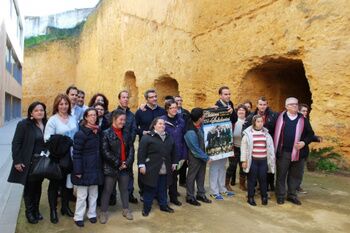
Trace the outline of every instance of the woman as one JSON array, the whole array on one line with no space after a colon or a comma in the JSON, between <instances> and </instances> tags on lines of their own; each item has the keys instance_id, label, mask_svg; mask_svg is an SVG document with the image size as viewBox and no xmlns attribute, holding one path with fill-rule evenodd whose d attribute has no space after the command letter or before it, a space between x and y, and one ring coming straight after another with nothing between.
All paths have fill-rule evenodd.
<instances>
[{"instance_id":1,"label":"woman","mask_svg":"<svg viewBox=\"0 0 350 233\"><path fill-rule=\"evenodd\" d=\"M174 210L168 206L167 199L167 185L171 185L172 179L172 173L176 168L176 162L175 143L172 137L165 132L165 124L164 120L157 117L152 122L150 128L151 131L147 134L143 136L140 142L138 153L138 164L140 172L141 180L144 185L143 195L144 205L142 213L143 216L148 216L151 209L154 197L157 196L160 210L170 213L174 213Z\"/></svg>"},{"instance_id":2,"label":"woman","mask_svg":"<svg viewBox=\"0 0 350 233\"><path fill-rule=\"evenodd\" d=\"M246 100L243 104L247 109L247 113L246 116L247 116L251 113L252 109L253 105L252 107L252 102L250 100Z\"/></svg>"},{"instance_id":3,"label":"woman","mask_svg":"<svg viewBox=\"0 0 350 233\"><path fill-rule=\"evenodd\" d=\"M73 156L73 168L72 183L77 186L77 198L75 210L74 220L77 226L81 227L85 226L83 221L86 209L86 201L88 196L89 209L87 216L91 223L96 223L96 205L98 193L98 185L103 184L103 178L100 154L100 131L97 122L97 110L94 108L88 108L84 113L82 123L79 131L74 135Z\"/></svg>"},{"instance_id":4,"label":"woman","mask_svg":"<svg viewBox=\"0 0 350 233\"><path fill-rule=\"evenodd\" d=\"M104 104L105 110L105 114L109 113L108 112L108 108L109 102L107 98L104 94L100 93L95 94L92 98L91 98L89 103L88 106L91 107L95 104L97 103L101 103Z\"/></svg>"},{"instance_id":5,"label":"woman","mask_svg":"<svg viewBox=\"0 0 350 233\"><path fill-rule=\"evenodd\" d=\"M243 170L242 165L240 161L240 149L241 145L242 133L243 126L246 121L246 119L248 111L245 105L241 104L237 106L237 114L238 118L237 121L234 126L233 135L234 153L234 157L229 157L229 165L226 171L226 180L225 185L227 190L229 191L233 191L229 184L234 185L235 185L236 179L236 172L237 166L239 163L240 185L240 189L244 191L246 191L245 181L246 179L246 175Z\"/></svg>"},{"instance_id":6,"label":"woman","mask_svg":"<svg viewBox=\"0 0 350 233\"><path fill-rule=\"evenodd\" d=\"M72 141L74 136L78 129L77 121L76 121L75 117L71 115L71 106L70 101L67 95L63 94L59 94L54 100L53 109L53 115L49 119L46 126L44 136L45 141L49 141L50 137L53 135L63 135L69 137ZM69 205L69 191L66 185L67 179L67 175L71 172L64 169L62 171L63 178L59 180L50 179L48 190L48 197L50 208L50 221L55 224L59 221L56 210L57 206L58 189L61 189L61 215L67 215L72 218L75 214L70 210Z\"/></svg>"},{"instance_id":7,"label":"woman","mask_svg":"<svg viewBox=\"0 0 350 233\"><path fill-rule=\"evenodd\" d=\"M43 132L47 121L46 114L46 105L40 102L34 102L28 107L27 118L18 123L12 143L12 149L13 165L7 182L18 183L24 185L24 190L23 195L25 207L25 214L29 223L34 224L38 223L38 221L43 219L39 211L39 206L41 195L42 183L43 179L41 178L33 179L29 177L34 155L39 155L41 152L46 150L44 140Z\"/></svg>"},{"instance_id":8,"label":"woman","mask_svg":"<svg viewBox=\"0 0 350 233\"><path fill-rule=\"evenodd\" d=\"M242 166L245 172L248 173L248 203L253 206L256 206L256 203L254 199L256 182L259 181L260 191L261 195L262 205L268 205L267 184L267 172L274 174L275 170L275 157L273 141L267 129L263 127L264 122L261 115L255 115L252 119L252 125L247 128L243 133L241 148L241 158Z\"/></svg>"},{"instance_id":9,"label":"woman","mask_svg":"<svg viewBox=\"0 0 350 233\"><path fill-rule=\"evenodd\" d=\"M101 131L103 131L109 128L109 122L106 117L105 114L105 105L103 103L97 102L99 103L96 103L92 106L97 110L98 114L97 123Z\"/></svg>"},{"instance_id":10,"label":"woman","mask_svg":"<svg viewBox=\"0 0 350 233\"><path fill-rule=\"evenodd\" d=\"M178 114L177 109L178 111L178 106L175 100L168 100L165 104L165 109L168 113L160 118L165 121L165 131L171 136L172 136L175 142L176 152L176 161L182 161L183 164L187 158L187 149L184 138L184 135L186 131L185 126L186 128L185 122L182 115ZM178 171L174 170L172 179L172 185L169 186L169 192L170 202L180 207L182 204L178 199L177 181Z\"/></svg>"},{"instance_id":11,"label":"woman","mask_svg":"<svg viewBox=\"0 0 350 233\"><path fill-rule=\"evenodd\" d=\"M104 187L101 199L101 204L100 223L105 224L108 220L108 213L107 213L110 197L113 191L114 183L118 183L123 208L122 215L129 220L133 220L133 216L129 208L129 200L128 187L129 177L132 171L132 166L134 159L134 147L130 132L125 128L126 116L124 111L120 110L116 110L111 113L112 121L112 126L103 132L102 147L104 176Z\"/></svg>"}]
</instances>

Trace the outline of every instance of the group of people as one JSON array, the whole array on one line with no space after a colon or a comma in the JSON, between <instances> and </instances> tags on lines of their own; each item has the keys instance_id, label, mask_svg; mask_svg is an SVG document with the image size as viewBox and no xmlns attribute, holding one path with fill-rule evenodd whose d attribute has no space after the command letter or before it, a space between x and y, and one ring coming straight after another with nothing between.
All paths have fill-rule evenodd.
<instances>
[{"instance_id":1,"label":"group of people","mask_svg":"<svg viewBox=\"0 0 350 233\"><path fill-rule=\"evenodd\" d=\"M206 152L203 127L204 117L202 108L193 108L190 112L183 108L181 96L166 96L164 108L158 105L157 92L153 89L147 90L144 95L146 103L141 105L134 114L129 109L129 91L123 90L118 95L119 104L113 111L109 111L108 106L109 102L105 95L98 93L91 98L88 106L84 105L85 93L70 85L65 94L56 95L53 105L52 117L47 119L45 103L33 102L28 108L27 117L18 123L12 143L13 166L7 181L24 184L25 214L28 222L34 224L43 219L39 207L44 177L32 176L33 168L40 157L47 155L59 165L61 172L61 179L49 179L48 198L50 209L50 221L55 224L59 222L57 211L57 200L61 197L61 214L73 217L76 226L83 227L85 213L92 224L97 222L97 206L100 205L99 220L102 224L108 223L108 206L116 204L116 187L118 186L122 207L122 216L129 220L134 219L129 203L138 203L138 199L134 196L134 161L137 153L137 181L139 187L140 199L143 203L142 215L146 217L151 211L153 200L157 200L161 211L173 214L174 210L168 203L180 206L178 184L186 188L186 202L195 206L235 196L231 186L236 184L236 170L239 165L239 185L242 190L247 191L248 203L253 206L257 205L254 199L256 190L260 190L262 205L268 205L268 190L275 191L278 204L283 204L285 199L297 205L302 204L297 196L297 190L301 190L301 185L305 160L308 154L308 143L321 140L314 133L308 119L308 105L298 105L298 100L292 96L285 101L286 110L279 114L269 109L267 100L263 97L258 99L256 111L252 111L252 103L248 101L234 108L229 87L224 86L219 89L219 98L214 108L225 108L230 114L230 120L232 124L233 152L226 170L227 159L213 160ZM209 167L209 184L211 201L206 195L204 184L207 163ZM69 204L73 199L76 203L74 212L70 209ZM136 154L134 143L137 136L139 141L138 151ZM288 185L286 194L286 181Z\"/></svg>"}]
</instances>

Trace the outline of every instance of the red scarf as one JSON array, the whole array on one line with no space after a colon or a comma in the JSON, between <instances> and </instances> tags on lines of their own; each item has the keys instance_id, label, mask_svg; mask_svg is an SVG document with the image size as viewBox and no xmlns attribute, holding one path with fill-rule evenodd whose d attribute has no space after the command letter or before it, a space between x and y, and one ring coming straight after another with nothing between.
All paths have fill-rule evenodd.
<instances>
[{"instance_id":1,"label":"red scarf","mask_svg":"<svg viewBox=\"0 0 350 233\"><path fill-rule=\"evenodd\" d=\"M121 162L124 162L126 159L125 146L123 138L123 134L122 129L118 129L113 126L112 127L114 132L121 142Z\"/></svg>"},{"instance_id":2,"label":"red scarf","mask_svg":"<svg viewBox=\"0 0 350 233\"><path fill-rule=\"evenodd\" d=\"M94 124L87 123L85 126L90 129L91 129L94 134L98 134L97 133L99 129L99 126Z\"/></svg>"}]
</instances>

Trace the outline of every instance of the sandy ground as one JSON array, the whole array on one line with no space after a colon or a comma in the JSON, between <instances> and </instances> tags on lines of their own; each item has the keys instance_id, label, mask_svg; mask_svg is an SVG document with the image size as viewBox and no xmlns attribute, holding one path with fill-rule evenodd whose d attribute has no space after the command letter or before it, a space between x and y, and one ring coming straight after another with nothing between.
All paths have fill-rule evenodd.
<instances>
[{"instance_id":1,"label":"sandy ground","mask_svg":"<svg viewBox=\"0 0 350 233\"><path fill-rule=\"evenodd\" d=\"M48 182L44 183L43 192L40 209L45 219L36 225L28 224L25 219L23 201L19 216L16 233L51 233L56 232L65 233L80 232L93 233L102 232L107 233L124 232L247 232L263 231L268 232L350 232L350 178L337 176L312 173L306 173L303 188L309 192L299 196L303 206L296 206L288 202L281 206L277 204L273 193L268 206L261 206L260 198L256 198L258 206L252 207L246 203L246 193L241 191L235 186L236 195L232 198L227 198L223 201L215 201L211 204L203 204L198 208L185 203L185 189L180 186L179 191L181 195L178 199L184 203L182 207L173 207L176 213L172 214L160 212L155 202L151 214L146 218L141 215L142 204L131 204L130 206L133 211L134 221L129 221L122 217L119 199L117 205L110 208L110 218L108 223L104 225L98 223L93 225L86 219L84 228L79 228L73 223L73 219L59 215L59 223L55 225L49 222L49 211L46 192ZM70 203L73 210L74 203Z\"/></svg>"}]
</instances>

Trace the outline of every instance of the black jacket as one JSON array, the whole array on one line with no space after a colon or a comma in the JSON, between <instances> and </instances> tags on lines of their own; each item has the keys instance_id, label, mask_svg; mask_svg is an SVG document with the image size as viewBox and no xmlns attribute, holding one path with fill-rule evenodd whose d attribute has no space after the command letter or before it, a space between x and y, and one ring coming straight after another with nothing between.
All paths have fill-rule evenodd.
<instances>
[{"instance_id":1,"label":"black jacket","mask_svg":"<svg viewBox=\"0 0 350 233\"><path fill-rule=\"evenodd\" d=\"M267 108L265 112L265 120L264 127L268 129L268 131L272 138L274 138L275 126L278 118L278 114L277 112L273 112L270 108ZM247 128L252 125L252 117L258 114L258 109L254 110L256 111L250 113L246 119L246 123L243 125L243 129L242 132Z\"/></svg>"},{"instance_id":2,"label":"black jacket","mask_svg":"<svg viewBox=\"0 0 350 233\"><path fill-rule=\"evenodd\" d=\"M233 102L231 101L229 101L229 104L233 110L232 114L231 112L230 120L232 124L232 126L234 125L237 120L238 119L237 114L234 108ZM215 105L219 107L219 108L223 108L227 109L229 107L225 107L221 101L219 100L218 100Z\"/></svg>"},{"instance_id":3,"label":"black jacket","mask_svg":"<svg viewBox=\"0 0 350 233\"><path fill-rule=\"evenodd\" d=\"M144 175L140 174L142 183L152 187L156 187L159 175L159 172L164 161L165 162L167 173L167 185L170 185L172 182L172 169L171 171L172 164L177 164L176 157L175 147L175 143L172 137L167 134L165 140L163 141L158 134L151 130L151 133L144 135L141 140L138 151L138 165L142 164L146 166L146 174Z\"/></svg>"},{"instance_id":4,"label":"black jacket","mask_svg":"<svg viewBox=\"0 0 350 233\"><path fill-rule=\"evenodd\" d=\"M75 134L74 138L73 151L73 172L71 178L73 184L78 185L86 186L93 185L100 185L103 183L102 160L100 152L101 135L100 131L96 134L92 132L92 130L84 126L81 126L79 131ZM76 177L77 173L78 174L82 175L81 179Z\"/></svg>"},{"instance_id":5,"label":"black jacket","mask_svg":"<svg viewBox=\"0 0 350 233\"><path fill-rule=\"evenodd\" d=\"M50 136L49 140L47 142L47 146L50 153L50 158L59 163L60 167L67 173L70 173L73 169L73 165L71 157L71 147L73 146L73 142L71 138L67 136L59 134L55 134Z\"/></svg>"},{"instance_id":6,"label":"black jacket","mask_svg":"<svg viewBox=\"0 0 350 233\"><path fill-rule=\"evenodd\" d=\"M140 141L143 135L143 131L149 131L150 129L149 130L152 121L157 117L159 117L165 115L166 113L165 109L164 109L159 106L158 105L155 109L151 109L147 104L145 107L146 110L144 111L140 109L137 110L135 114L135 118L137 130L137 133L139 136Z\"/></svg>"},{"instance_id":7,"label":"black jacket","mask_svg":"<svg viewBox=\"0 0 350 233\"><path fill-rule=\"evenodd\" d=\"M35 124L31 120L25 119L18 123L16 129L12 142L12 154L13 162L10 173L8 178L8 182L13 183L17 183L25 185L30 168L32 158L34 149L35 139ZM13 165L22 163L26 166L23 168L24 172L18 172ZM44 137L43 140L44 142Z\"/></svg>"},{"instance_id":8,"label":"black jacket","mask_svg":"<svg viewBox=\"0 0 350 233\"><path fill-rule=\"evenodd\" d=\"M119 168L121 165L120 161L121 159L121 142L115 133L112 126L103 132L102 144L102 148L103 166L104 175L113 177L117 176L119 172ZM131 134L123 127L123 139L125 144L126 160L127 170L131 175L132 171L132 166L134 159L134 147Z\"/></svg>"}]
</instances>

